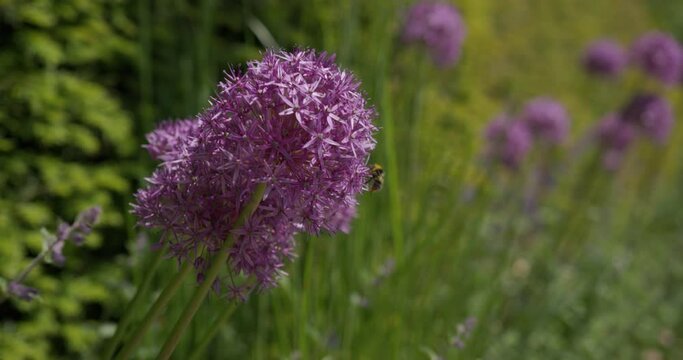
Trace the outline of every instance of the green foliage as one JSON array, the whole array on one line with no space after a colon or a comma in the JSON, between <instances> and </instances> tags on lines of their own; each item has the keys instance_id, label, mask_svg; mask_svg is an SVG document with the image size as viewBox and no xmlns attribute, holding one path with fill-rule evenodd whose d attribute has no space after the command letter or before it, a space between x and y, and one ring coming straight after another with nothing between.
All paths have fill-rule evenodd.
<instances>
[{"instance_id":1,"label":"green foliage","mask_svg":"<svg viewBox=\"0 0 683 360\"><path fill-rule=\"evenodd\" d=\"M3 35L0 45L0 61L4 74L0 83L0 183L0 231L4 235L0 245L0 277L13 278L42 248L40 228L55 229L58 219L72 220L77 213L89 206L99 203L105 211L101 227L109 231L91 236L85 249L66 248L67 264L63 270L49 264L34 270L26 280L27 285L40 289L41 298L33 303L14 301L2 303L0 313L4 313L0 338L0 358L32 359L92 357L101 338L99 327L112 303L111 291L121 280L122 271L115 268L112 256L103 261L98 259L98 252L122 248L127 232L126 205L131 189L131 166L127 165L138 146L133 134L133 123L121 100L121 86L125 86L117 72L128 66L136 49L133 39L135 28L121 2L89 1L0 1L0 25Z\"/></svg>"}]
</instances>

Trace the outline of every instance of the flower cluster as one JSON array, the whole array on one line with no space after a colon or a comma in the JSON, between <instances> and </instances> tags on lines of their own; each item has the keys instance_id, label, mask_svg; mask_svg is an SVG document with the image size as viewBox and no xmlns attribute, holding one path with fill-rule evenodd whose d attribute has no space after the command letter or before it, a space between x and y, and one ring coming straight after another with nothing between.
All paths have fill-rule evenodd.
<instances>
[{"instance_id":1,"label":"flower cluster","mask_svg":"<svg viewBox=\"0 0 683 360\"><path fill-rule=\"evenodd\" d=\"M485 133L485 137L488 143L487 152L488 157L513 169L517 169L534 143L534 141L546 146L553 146L561 144L566 138L569 132L570 118L564 106L550 97L537 97L527 102L519 115L515 119L505 115L494 119L489 123Z\"/></svg>"},{"instance_id":2,"label":"flower cluster","mask_svg":"<svg viewBox=\"0 0 683 360\"><path fill-rule=\"evenodd\" d=\"M628 62L626 53L620 45L611 40L604 39L593 42L585 51L582 59L582 63L587 72L591 74L608 78L613 78L620 75Z\"/></svg>"},{"instance_id":3,"label":"flower cluster","mask_svg":"<svg viewBox=\"0 0 683 360\"><path fill-rule=\"evenodd\" d=\"M625 67L629 63L655 79L666 85L672 85L678 83L683 75L683 47L669 34L658 31L652 31L642 35L633 42L627 54L617 42L605 39L598 40L589 45L584 52L582 63L585 70L591 74L608 78L614 78L620 75Z\"/></svg>"},{"instance_id":4,"label":"flower cluster","mask_svg":"<svg viewBox=\"0 0 683 360\"><path fill-rule=\"evenodd\" d=\"M631 59L635 65L639 66L644 72L668 85L676 84L680 81L683 70L683 50L678 42L671 36L665 33L654 31L642 36L636 40L631 49Z\"/></svg>"},{"instance_id":5,"label":"flower cluster","mask_svg":"<svg viewBox=\"0 0 683 360\"><path fill-rule=\"evenodd\" d=\"M558 144L565 140L568 134L570 120L566 110L562 104L548 97L539 97L528 102L524 108L520 120L524 122L535 138L553 144Z\"/></svg>"},{"instance_id":6,"label":"flower cluster","mask_svg":"<svg viewBox=\"0 0 683 360\"><path fill-rule=\"evenodd\" d=\"M169 250L180 262L189 261L194 264L199 281L208 265L208 258L220 248L230 232L237 238L229 251L232 272L255 277L261 288L273 286L281 274L284 260L294 255L293 235L297 232L348 231L349 222L355 214L356 195L362 191L369 172L366 163L375 142L374 110L368 106L359 84L352 74L337 67L334 57L308 50L290 52L272 51L265 53L262 60L250 62L243 73L231 72L218 86L218 91L210 106L193 121L176 124L164 124L150 136L149 148L164 162L148 180L149 185L137 192L133 210L142 226L163 229L162 241L169 245ZM267 185L266 194L257 209L242 228L233 229L233 224L259 182Z\"/></svg>"},{"instance_id":7,"label":"flower cluster","mask_svg":"<svg viewBox=\"0 0 683 360\"><path fill-rule=\"evenodd\" d=\"M600 145L603 151L603 164L606 169L614 171L618 169L626 153L638 135L643 135L659 145L666 142L674 122L673 111L667 100L654 94L648 93L642 93L634 96L622 109L619 113L610 114L603 118L598 126L597 135Z\"/></svg>"},{"instance_id":8,"label":"flower cluster","mask_svg":"<svg viewBox=\"0 0 683 360\"><path fill-rule=\"evenodd\" d=\"M650 93L641 93L634 96L621 111L621 116L624 121L634 125L646 136L656 143L663 144L667 139L673 125L674 119L672 107L666 99L657 95Z\"/></svg>"},{"instance_id":9,"label":"flower cluster","mask_svg":"<svg viewBox=\"0 0 683 360\"><path fill-rule=\"evenodd\" d=\"M532 137L526 125L522 122L518 120L512 119L505 115L501 115L490 122L485 132L485 137L487 141L487 157L504 165L512 169L517 169L532 145Z\"/></svg>"},{"instance_id":10,"label":"flower cluster","mask_svg":"<svg viewBox=\"0 0 683 360\"><path fill-rule=\"evenodd\" d=\"M447 67L454 64L459 58L466 31L463 21L457 9L450 4L430 1L423 1L411 7L407 14L403 28L403 41L410 43L420 43L425 45L435 63L441 67Z\"/></svg>"}]
</instances>

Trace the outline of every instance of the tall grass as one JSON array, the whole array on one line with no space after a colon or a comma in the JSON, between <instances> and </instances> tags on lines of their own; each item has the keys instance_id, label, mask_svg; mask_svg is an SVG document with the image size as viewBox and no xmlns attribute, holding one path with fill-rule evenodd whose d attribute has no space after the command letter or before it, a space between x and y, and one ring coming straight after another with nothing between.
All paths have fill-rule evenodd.
<instances>
[{"instance_id":1,"label":"tall grass","mask_svg":"<svg viewBox=\"0 0 683 360\"><path fill-rule=\"evenodd\" d=\"M207 349L206 358L276 358L409 359L442 356L450 358L637 358L645 351L657 351L673 358L682 356L680 343L665 336L683 332L682 293L673 286L683 280L683 270L676 256L683 233L679 207L683 197L680 141L683 131L679 125L669 147L662 149L644 145L630 157L622 173L603 172L591 148L577 159L560 155L555 187L540 203L538 224L523 212L524 190L534 169L531 164L517 174L482 166L480 131L488 118L537 94L552 94L567 104L573 117L573 139L579 139L605 113L617 107L629 91L620 84L606 85L584 77L576 63L582 47L595 36L613 36L626 41L653 25L646 1L586 0L457 0L469 27L464 56L456 68L443 71L434 69L419 49L407 48L396 39L406 1L343 1L309 0L294 3L270 1L224 5L208 0L193 4L180 0L139 2L140 39L141 119L146 130L152 104L157 118L189 115L200 110L224 67L255 55L260 45L245 25L246 17L254 16L263 22L280 44L306 46L337 53L339 61L358 75L379 113L379 145L372 160L383 164L388 174L385 190L362 197L360 212L350 235L299 238L298 258L290 264L280 286L270 292L252 295L225 323ZM208 327L227 304L215 297L203 305L175 354L179 360L192 354ZM140 358L154 355L196 285L187 284L146 339ZM448 344L458 325L470 317L477 317L477 324L462 350ZM222 34L234 28L244 29L244 36L227 45ZM680 94L673 95L680 113ZM173 264L165 264L168 273L175 271Z\"/></svg>"}]
</instances>

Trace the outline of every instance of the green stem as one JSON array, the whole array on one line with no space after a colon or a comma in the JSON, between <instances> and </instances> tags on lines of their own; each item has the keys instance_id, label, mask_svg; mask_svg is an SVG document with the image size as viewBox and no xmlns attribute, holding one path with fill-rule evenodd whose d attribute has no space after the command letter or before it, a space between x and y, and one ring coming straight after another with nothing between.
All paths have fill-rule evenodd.
<instances>
[{"instance_id":1,"label":"green stem","mask_svg":"<svg viewBox=\"0 0 683 360\"><path fill-rule=\"evenodd\" d=\"M111 359L115 352L116 348L124 334L136 311L142 303L142 299L147 292L154 274L163 257L165 251L165 247L155 252L149 266L146 270L143 279L134 296L126 308L126 311L116 327L116 330L113 336L110 340L104 352L104 359Z\"/></svg>"},{"instance_id":2,"label":"green stem","mask_svg":"<svg viewBox=\"0 0 683 360\"><path fill-rule=\"evenodd\" d=\"M151 326L154 320L165 307L180 287L185 277L191 272L192 268L190 263L186 262L181 269L164 289L156 301L149 310L142 322L116 358L118 360L124 360L129 358L140 343L144 336Z\"/></svg>"},{"instance_id":3,"label":"green stem","mask_svg":"<svg viewBox=\"0 0 683 360\"><path fill-rule=\"evenodd\" d=\"M218 275L222 267L227 261L229 257L229 250L234 241L234 236L231 232L222 245L214 259L212 264L208 271L204 280L201 284L195 291L190 302L185 308L158 356L157 359L169 359L175 349L186 329L208 293L214 281ZM266 188L265 184L261 183L256 186L249 201L241 212L233 228L237 229L242 227L246 221L253 213L261 202Z\"/></svg>"},{"instance_id":4,"label":"green stem","mask_svg":"<svg viewBox=\"0 0 683 360\"><path fill-rule=\"evenodd\" d=\"M202 359L202 355L205 349L211 341L214 338L221 327L226 320L229 319L236 309L238 304L235 301L227 306L223 307L218 317L211 325L202 339L199 344L195 346L192 354L189 359L192 360L198 360Z\"/></svg>"}]
</instances>

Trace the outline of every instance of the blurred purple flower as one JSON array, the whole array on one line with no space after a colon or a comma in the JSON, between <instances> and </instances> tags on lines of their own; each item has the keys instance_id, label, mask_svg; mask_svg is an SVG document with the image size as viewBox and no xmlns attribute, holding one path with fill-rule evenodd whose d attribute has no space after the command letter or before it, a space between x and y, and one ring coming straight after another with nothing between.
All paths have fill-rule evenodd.
<instances>
[{"instance_id":1,"label":"blurred purple flower","mask_svg":"<svg viewBox=\"0 0 683 360\"><path fill-rule=\"evenodd\" d=\"M683 50L680 45L671 35L662 32L654 31L645 34L635 41L631 49L631 60L645 72L665 84L670 85L676 84L680 80L683 69Z\"/></svg>"},{"instance_id":2,"label":"blurred purple flower","mask_svg":"<svg viewBox=\"0 0 683 360\"><path fill-rule=\"evenodd\" d=\"M459 58L466 31L465 26L458 10L453 6L447 3L430 1L423 1L412 6L408 11L404 25L402 38L404 42L410 43L414 42L424 44L429 52L434 62L440 67L447 67L453 65Z\"/></svg>"},{"instance_id":3,"label":"blurred purple flower","mask_svg":"<svg viewBox=\"0 0 683 360\"><path fill-rule=\"evenodd\" d=\"M195 119L184 119L175 121L165 121L159 124L155 130L147 134L146 137L148 144L144 145L154 160L171 161L181 157L182 145L183 141L188 141L195 131L199 126L199 122Z\"/></svg>"},{"instance_id":4,"label":"blurred purple flower","mask_svg":"<svg viewBox=\"0 0 683 360\"><path fill-rule=\"evenodd\" d=\"M346 230L345 225L357 203L356 196L362 190L369 171L365 163L375 145L373 120L376 113L367 104L359 83L352 74L337 67L332 56L304 50L295 52L267 51L261 61L250 62L244 74L230 73L218 86L218 93L207 110L198 116L197 126L187 138L176 140L173 152L178 158L166 160L148 180L148 187L137 192L133 211L143 226L163 229L171 254L181 261L192 261L204 248L210 253L217 251L230 232L236 234L236 240L229 253L233 272L255 276L261 288L273 286L282 273L284 259L294 256L293 235L299 231L313 232ZM267 183L266 194L256 211L241 229L231 229L237 217L257 183Z\"/></svg>"},{"instance_id":5,"label":"blurred purple flower","mask_svg":"<svg viewBox=\"0 0 683 360\"><path fill-rule=\"evenodd\" d=\"M627 55L623 48L614 41L606 39L602 39L594 42L587 47L582 58L582 63L587 72L594 75L611 78L617 77L621 74L627 63Z\"/></svg>"},{"instance_id":6,"label":"blurred purple flower","mask_svg":"<svg viewBox=\"0 0 683 360\"><path fill-rule=\"evenodd\" d=\"M530 149L532 144L532 140L531 135L525 123L517 120L510 119L504 115L491 121L485 132L485 138L487 141L487 156L492 160L499 162L512 169L517 169Z\"/></svg>"},{"instance_id":7,"label":"blurred purple flower","mask_svg":"<svg viewBox=\"0 0 683 360\"><path fill-rule=\"evenodd\" d=\"M551 144L557 144L562 142L568 135L570 120L566 110L563 105L551 98L545 97L538 97L528 102L523 111L520 120L525 123L527 127L534 137Z\"/></svg>"},{"instance_id":8,"label":"blurred purple flower","mask_svg":"<svg viewBox=\"0 0 683 360\"><path fill-rule=\"evenodd\" d=\"M7 289L9 294L23 300L27 301L31 301L40 294L37 289L26 286L18 282L10 281Z\"/></svg>"},{"instance_id":9,"label":"blurred purple flower","mask_svg":"<svg viewBox=\"0 0 683 360\"><path fill-rule=\"evenodd\" d=\"M602 119L598 127L597 135L602 151L602 157L603 165L607 170L614 171L619 168L628 149L636 138L637 132L634 126L624 121L617 114L609 114Z\"/></svg>"},{"instance_id":10,"label":"blurred purple flower","mask_svg":"<svg viewBox=\"0 0 683 360\"><path fill-rule=\"evenodd\" d=\"M667 100L657 95L648 93L636 94L622 110L621 117L624 121L634 125L655 142L661 144L665 143L673 126L674 118L672 107Z\"/></svg>"}]
</instances>

